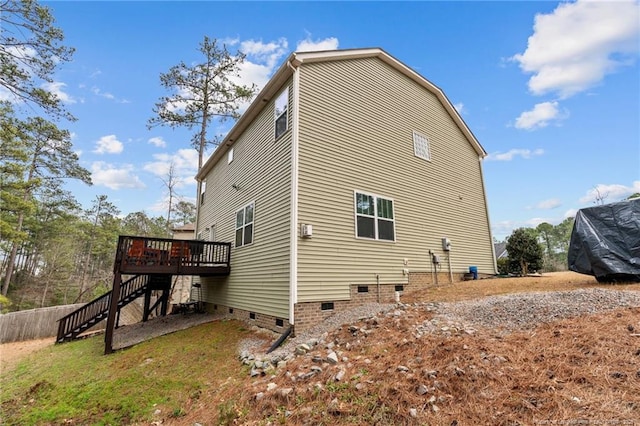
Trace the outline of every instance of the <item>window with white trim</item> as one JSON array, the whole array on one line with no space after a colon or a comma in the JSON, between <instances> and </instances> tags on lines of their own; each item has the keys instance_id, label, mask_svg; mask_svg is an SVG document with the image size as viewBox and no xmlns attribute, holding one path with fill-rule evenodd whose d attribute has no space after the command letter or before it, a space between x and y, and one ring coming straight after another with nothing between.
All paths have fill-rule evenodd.
<instances>
[{"instance_id":1,"label":"window with white trim","mask_svg":"<svg viewBox=\"0 0 640 426\"><path fill-rule=\"evenodd\" d=\"M428 137L418 132L413 131L413 135L414 151L415 156L426 160L431 162L430 142Z\"/></svg>"},{"instance_id":2,"label":"window with white trim","mask_svg":"<svg viewBox=\"0 0 640 426\"><path fill-rule=\"evenodd\" d=\"M202 181L201 186L201 192L200 203L201 205L204 204L205 200L206 186L206 181Z\"/></svg>"},{"instance_id":3,"label":"window with white trim","mask_svg":"<svg viewBox=\"0 0 640 426\"><path fill-rule=\"evenodd\" d=\"M239 247L253 243L254 214L255 203L251 202L236 212L235 237L235 247Z\"/></svg>"},{"instance_id":4,"label":"window with white trim","mask_svg":"<svg viewBox=\"0 0 640 426\"><path fill-rule=\"evenodd\" d=\"M275 118L274 116L275 124L275 139L279 138L283 133L285 133L288 127L288 120L287 116L288 104L288 87L275 99Z\"/></svg>"},{"instance_id":5,"label":"window with white trim","mask_svg":"<svg viewBox=\"0 0 640 426\"><path fill-rule=\"evenodd\" d=\"M359 192L355 192L356 237L389 241L395 241L395 228L393 200L369 194Z\"/></svg>"}]
</instances>

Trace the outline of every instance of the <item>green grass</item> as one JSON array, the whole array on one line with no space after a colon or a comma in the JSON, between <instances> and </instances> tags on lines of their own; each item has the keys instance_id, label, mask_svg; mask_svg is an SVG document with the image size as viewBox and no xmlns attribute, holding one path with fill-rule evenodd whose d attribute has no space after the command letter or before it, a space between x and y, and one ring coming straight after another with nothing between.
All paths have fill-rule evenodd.
<instances>
[{"instance_id":1,"label":"green grass","mask_svg":"<svg viewBox=\"0 0 640 426\"><path fill-rule=\"evenodd\" d=\"M123 424L153 420L153 411L160 408L163 416L180 417L202 396L203 391L214 389L218 392L233 388L235 382L245 380L247 373L237 362L237 343L249 333L234 320L207 324L151 340L129 349L104 356L103 336L48 347L19 362L12 370L2 372L1 414L0 423L7 425L28 425L57 424L72 420L74 424Z\"/></svg>"}]
</instances>

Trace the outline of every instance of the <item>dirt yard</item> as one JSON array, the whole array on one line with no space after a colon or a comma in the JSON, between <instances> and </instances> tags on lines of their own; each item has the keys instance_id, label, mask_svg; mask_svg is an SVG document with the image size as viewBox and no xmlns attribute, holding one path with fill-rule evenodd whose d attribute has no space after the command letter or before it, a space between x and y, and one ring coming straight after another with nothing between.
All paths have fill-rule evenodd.
<instances>
[{"instance_id":1,"label":"dirt yard","mask_svg":"<svg viewBox=\"0 0 640 426\"><path fill-rule=\"evenodd\" d=\"M15 342L0 344L0 371L4 371L7 368L11 367L20 360L31 353L54 344L55 338L49 338L41 339L19 342Z\"/></svg>"}]
</instances>

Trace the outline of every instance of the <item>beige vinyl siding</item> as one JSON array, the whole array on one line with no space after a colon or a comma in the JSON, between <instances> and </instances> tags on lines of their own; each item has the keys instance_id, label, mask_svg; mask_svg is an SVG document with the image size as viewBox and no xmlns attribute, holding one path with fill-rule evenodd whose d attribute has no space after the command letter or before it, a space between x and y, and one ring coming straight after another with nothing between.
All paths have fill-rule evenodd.
<instances>
[{"instance_id":1,"label":"beige vinyl siding","mask_svg":"<svg viewBox=\"0 0 640 426\"><path fill-rule=\"evenodd\" d=\"M230 276L222 278L203 277L203 291L205 300L210 303L220 304L288 319L289 313L290 205L291 193L291 121L289 116L289 129L274 142L274 106L272 100L234 143L234 160L229 165L225 153L207 176L205 202L201 209L199 224L200 231L216 223L216 240L232 242ZM251 202L255 202L253 243L245 246L235 247L235 229L236 211ZM234 183L239 189L233 188Z\"/></svg>"},{"instance_id":2,"label":"beige vinyl siding","mask_svg":"<svg viewBox=\"0 0 640 426\"><path fill-rule=\"evenodd\" d=\"M349 298L349 284L375 284L377 275L382 283L404 283L403 267L413 271L431 271L429 248L441 256L443 272L448 272L447 257L442 250L441 237L448 237L452 243L451 260L453 272L466 272L470 265L478 266L480 273L494 273L492 247L478 155L434 94L375 58L305 64L301 65L300 78L299 186L299 222L313 224L313 238L298 241L298 302L343 299ZM396 242L363 240L355 238L354 189L394 200ZM431 162L414 156L413 130L425 135L430 139Z\"/></svg>"}]
</instances>

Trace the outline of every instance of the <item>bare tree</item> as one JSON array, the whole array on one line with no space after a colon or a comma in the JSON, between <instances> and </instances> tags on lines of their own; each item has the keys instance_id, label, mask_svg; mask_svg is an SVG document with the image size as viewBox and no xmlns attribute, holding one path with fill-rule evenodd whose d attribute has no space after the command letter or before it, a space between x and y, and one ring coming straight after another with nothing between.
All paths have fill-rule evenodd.
<instances>
[{"instance_id":1,"label":"bare tree","mask_svg":"<svg viewBox=\"0 0 640 426\"><path fill-rule=\"evenodd\" d=\"M168 192L168 198L167 217L166 221L167 223L167 227L171 228L171 214L173 210L174 202L173 201L176 197L175 189L178 184L181 183L181 179L177 176L175 164L172 160L165 176L161 179Z\"/></svg>"},{"instance_id":2,"label":"bare tree","mask_svg":"<svg viewBox=\"0 0 640 426\"><path fill-rule=\"evenodd\" d=\"M602 193L601 192L597 186L593 188L595 193L594 199L595 197L594 203L598 205L602 205L605 204L605 201L608 197L610 192Z\"/></svg>"}]
</instances>

